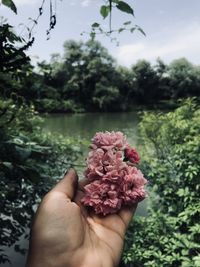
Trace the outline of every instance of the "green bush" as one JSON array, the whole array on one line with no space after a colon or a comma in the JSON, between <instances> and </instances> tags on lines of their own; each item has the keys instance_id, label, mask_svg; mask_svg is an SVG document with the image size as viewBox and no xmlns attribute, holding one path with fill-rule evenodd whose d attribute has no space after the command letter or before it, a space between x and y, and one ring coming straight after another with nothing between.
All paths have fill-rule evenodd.
<instances>
[{"instance_id":1,"label":"green bush","mask_svg":"<svg viewBox=\"0 0 200 267\"><path fill-rule=\"evenodd\" d=\"M148 217L144 218L138 218L131 224L126 237L126 243L122 261L128 266L140 267L144 266L159 267L163 266L170 267L195 267L200 266L200 204L199 200L200 190L200 108L196 105L195 100L188 99L178 108L174 112L170 112L166 114L144 113L142 119L140 126L141 140L144 146L142 167L149 181L150 201L150 207Z\"/></svg>"},{"instance_id":2,"label":"green bush","mask_svg":"<svg viewBox=\"0 0 200 267\"><path fill-rule=\"evenodd\" d=\"M42 131L42 122L35 112L33 107L29 107L24 104L22 99L18 98L15 100L4 101L0 100L0 191L1 200L0 205L1 214L0 219L0 244L1 248L0 253L0 263L10 261L3 248L14 245L17 251L22 252L17 242L27 229L30 223L30 219L34 212L34 206L39 202L42 197L63 173L65 169L69 168L76 160L80 152L79 147L70 140L57 135L56 137Z\"/></svg>"}]
</instances>

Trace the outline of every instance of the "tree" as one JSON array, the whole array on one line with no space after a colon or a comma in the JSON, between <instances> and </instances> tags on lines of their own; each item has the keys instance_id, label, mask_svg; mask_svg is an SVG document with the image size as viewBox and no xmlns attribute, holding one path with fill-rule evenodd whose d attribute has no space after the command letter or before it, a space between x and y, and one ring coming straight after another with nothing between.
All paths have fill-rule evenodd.
<instances>
[{"instance_id":1,"label":"tree","mask_svg":"<svg viewBox=\"0 0 200 267\"><path fill-rule=\"evenodd\" d=\"M120 110L125 111L126 111L134 106L137 102L136 89L137 91L136 84L136 78L132 70L125 67L119 66L118 66L116 70L115 83L119 90L121 100L119 104L120 104Z\"/></svg>"},{"instance_id":2,"label":"tree","mask_svg":"<svg viewBox=\"0 0 200 267\"><path fill-rule=\"evenodd\" d=\"M104 87L105 86L113 85L115 73L115 63L114 59L110 56L105 48L101 46L100 42L94 41L89 41L85 43L81 42L69 41L64 42L64 54L60 62L56 63L59 67L52 76L51 85L55 85L60 90L60 94L62 99L70 99L81 105L84 109L88 110L93 108L96 104L96 98L98 94L99 96L101 85L99 88L99 84L103 83Z\"/></svg>"},{"instance_id":3,"label":"tree","mask_svg":"<svg viewBox=\"0 0 200 267\"><path fill-rule=\"evenodd\" d=\"M159 98L158 85L158 79L155 71L152 67L150 63L145 60L140 60L133 66L132 67L133 74L135 78L136 82L136 87L137 101L142 104L146 104L155 102Z\"/></svg>"},{"instance_id":4,"label":"tree","mask_svg":"<svg viewBox=\"0 0 200 267\"><path fill-rule=\"evenodd\" d=\"M174 60L169 66L168 74L170 78L170 81L169 85L171 89L171 97L175 99L187 96L191 96L200 95L200 87L199 72L199 68L197 68L190 63L187 59L183 58L176 60Z\"/></svg>"},{"instance_id":5,"label":"tree","mask_svg":"<svg viewBox=\"0 0 200 267\"><path fill-rule=\"evenodd\" d=\"M13 31L13 27L7 23L3 22L0 26L0 56L0 61L1 63L0 67L0 71L3 72L7 73L9 71L17 70L19 71L18 75L20 75L20 71L23 66L28 63L29 63L30 59L27 55L26 57L25 51L33 44L34 39L29 40L26 44L23 39L23 38L20 37L15 35Z\"/></svg>"},{"instance_id":6,"label":"tree","mask_svg":"<svg viewBox=\"0 0 200 267\"><path fill-rule=\"evenodd\" d=\"M168 66L159 58L158 58L154 67L154 69L156 73L158 80L158 96L159 100L169 100L171 97L171 92L169 83L170 81L168 70Z\"/></svg>"}]
</instances>

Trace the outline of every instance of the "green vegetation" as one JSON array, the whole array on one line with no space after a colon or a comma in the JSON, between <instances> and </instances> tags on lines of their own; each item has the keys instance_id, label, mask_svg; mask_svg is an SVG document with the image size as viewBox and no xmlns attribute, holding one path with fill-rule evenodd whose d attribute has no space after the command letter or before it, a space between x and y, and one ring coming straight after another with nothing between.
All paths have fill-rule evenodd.
<instances>
[{"instance_id":1,"label":"green vegetation","mask_svg":"<svg viewBox=\"0 0 200 267\"><path fill-rule=\"evenodd\" d=\"M199 182L200 174L200 109L193 100L187 100L179 108L174 111L166 114L144 113L140 124L140 128L142 140L141 141L144 146L143 161L143 165L144 171L150 182L149 187L150 197L151 203L148 217L144 218L136 218L131 224L126 237L126 243L123 257L123 261L127 266L176 267L200 267L200 228L199 224L200 218L200 205L199 200L200 186Z\"/></svg>"},{"instance_id":2,"label":"green vegetation","mask_svg":"<svg viewBox=\"0 0 200 267\"><path fill-rule=\"evenodd\" d=\"M34 205L38 203L43 195L49 190L56 181L64 172L68 168L74 164L79 154L78 144L73 144L72 140L44 133L42 133L42 122L35 112L33 107L29 107L22 103L22 99L16 99L18 100L0 101L0 189L1 200L0 207L1 212L0 221L0 244L1 248L0 252L0 263L10 260L4 252L3 246L7 247L15 244L16 251L20 252L24 252L17 243L19 239L25 232L30 225L30 219L34 212Z\"/></svg>"}]
</instances>

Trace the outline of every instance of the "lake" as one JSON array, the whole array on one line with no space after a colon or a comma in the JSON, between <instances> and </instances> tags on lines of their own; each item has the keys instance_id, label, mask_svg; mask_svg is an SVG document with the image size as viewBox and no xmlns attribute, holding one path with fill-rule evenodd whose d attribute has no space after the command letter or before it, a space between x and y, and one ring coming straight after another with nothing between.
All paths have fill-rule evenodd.
<instances>
[{"instance_id":1,"label":"lake","mask_svg":"<svg viewBox=\"0 0 200 267\"><path fill-rule=\"evenodd\" d=\"M129 112L127 113L95 113L73 114L54 114L48 115L44 117L45 121L45 130L60 133L67 137L78 137L85 139L90 140L94 134L98 131L120 131L124 132L127 136L129 142L134 146L137 142L137 127L139 120L139 118L136 112Z\"/></svg>"}]
</instances>

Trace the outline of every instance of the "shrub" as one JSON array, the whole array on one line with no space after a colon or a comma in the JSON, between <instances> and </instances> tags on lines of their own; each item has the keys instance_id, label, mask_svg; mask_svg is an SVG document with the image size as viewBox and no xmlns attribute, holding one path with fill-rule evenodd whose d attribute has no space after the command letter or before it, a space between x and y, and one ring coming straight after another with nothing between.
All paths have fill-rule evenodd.
<instances>
[{"instance_id":1,"label":"shrub","mask_svg":"<svg viewBox=\"0 0 200 267\"><path fill-rule=\"evenodd\" d=\"M128 266L145 266L158 267L162 266L171 267L195 267L200 266L200 229L199 225L200 217L200 205L199 200L200 186L199 182L200 176L200 109L196 104L194 99L188 99L178 108L174 112L170 112L166 114L144 113L142 119L140 126L141 140L144 146L143 157L143 169L150 182L149 187L153 199L150 198L151 205L148 217L144 218L138 218L131 224L126 237L126 244L123 257L123 262Z\"/></svg>"}]
</instances>

